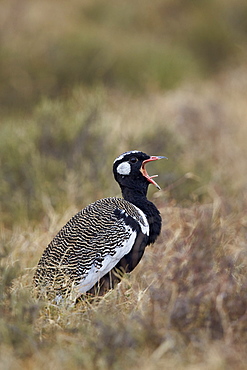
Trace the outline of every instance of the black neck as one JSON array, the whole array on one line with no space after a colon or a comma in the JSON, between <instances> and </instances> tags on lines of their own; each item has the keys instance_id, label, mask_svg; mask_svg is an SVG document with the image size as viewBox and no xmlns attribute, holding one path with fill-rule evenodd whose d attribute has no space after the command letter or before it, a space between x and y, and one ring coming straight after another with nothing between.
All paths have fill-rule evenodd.
<instances>
[{"instance_id":1,"label":"black neck","mask_svg":"<svg viewBox=\"0 0 247 370\"><path fill-rule=\"evenodd\" d=\"M122 194L124 199L136 205L140 208L136 203L142 203L146 201L147 201L146 194L147 196L147 189L144 190L140 189L135 189L127 187L121 187Z\"/></svg>"},{"instance_id":2,"label":"black neck","mask_svg":"<svg viewBox=\"0 0 247 370\"><path fill-rule=\"evenodd\" d=\"M123 198L133 204L137 207L143 211L147 218L149 225L150 229L149 236L149 240L148 244L154 243L157 237L160 233L162 220L160 214L158 210L154 204L148 200L146 196L147 192L142 192L135 189L131 189L126 187L123 188L121 187Z\"/></svg>"}]
</instances>

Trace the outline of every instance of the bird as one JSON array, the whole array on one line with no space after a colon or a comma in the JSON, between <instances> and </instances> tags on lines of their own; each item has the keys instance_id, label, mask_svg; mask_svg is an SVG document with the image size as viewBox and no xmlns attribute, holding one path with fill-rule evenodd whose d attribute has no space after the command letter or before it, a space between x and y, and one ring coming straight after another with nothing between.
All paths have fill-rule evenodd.
<instances>
[{"instance_id":1,"label":"bird","mask_svg":"<svg viewBox=\"0 0 247 370\"><path fill-rule=\"evenodd\" d=\"M44 251L37 265L33 280L37 298L46 298L58 304L61 300L66 299L76 302L86 294L93 296L97 295L101 296L114 287L120 282L123 274L131 272L139 263L147 246L154 243L161 231L162 219L159 211L153 203L147 199L148 185L153 184L160 190L159 186L153 179L159 175L149 176L146 169L146 164L167 157L161 156L151 156L141 151L133 150L119 155L113 162L113 176L121 188L122 197L110 197L97 200L86 207L73 216L60 230Z\"/></svg>"}]
</instances>

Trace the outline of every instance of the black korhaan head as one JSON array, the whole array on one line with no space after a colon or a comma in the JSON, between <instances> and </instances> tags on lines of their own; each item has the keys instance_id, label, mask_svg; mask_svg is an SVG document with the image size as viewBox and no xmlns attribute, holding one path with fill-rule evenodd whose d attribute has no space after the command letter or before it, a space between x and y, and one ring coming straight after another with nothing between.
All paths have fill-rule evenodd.
<instances>
[{"instance_id":1,"label":"black korhaan head","mask_svg":"<svg viewBox=\"0 0 247 370\"><path fill-rule=\"evenodd\" d=\"M115 159L113 166L113 171L115 179L119 184L122 190L127 189L132 189L144 195L148 194L147 193L148 185L151 183L155 185L159 189L160 189L159 185L152 179L158 175L149 176L146 170L145 166L148 162L160 159L166 157L158 156L150 156L140 151L135 150L124 153Z\"/></svg>"}]
</instances>

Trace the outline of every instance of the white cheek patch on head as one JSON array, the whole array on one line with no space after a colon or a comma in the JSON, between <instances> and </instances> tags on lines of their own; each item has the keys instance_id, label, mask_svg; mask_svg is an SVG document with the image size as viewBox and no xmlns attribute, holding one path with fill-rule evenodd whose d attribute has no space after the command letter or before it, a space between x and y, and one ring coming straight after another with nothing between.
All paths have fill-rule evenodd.
<instances>
[{"instance_id":1,"label":"white cheek patch on head","mask_svg":"<svg viewBox=\"0 0 247 370\"><path fill-rule=\"evenodd\" d=\"M116 170L117 170L117 172L121 175L129 175L131 171L131 167L129 163L128 162L124 162L120 164L119 164Z\"/></svg>"}]
</instances>

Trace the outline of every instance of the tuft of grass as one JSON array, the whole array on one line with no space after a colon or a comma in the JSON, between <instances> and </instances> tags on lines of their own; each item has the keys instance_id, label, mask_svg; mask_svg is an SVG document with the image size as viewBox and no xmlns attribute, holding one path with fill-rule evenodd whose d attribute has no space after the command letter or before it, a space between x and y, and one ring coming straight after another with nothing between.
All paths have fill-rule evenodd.
<instances>
[{"instance_id":1,"label":"tuft of grass","mask_svg":"<svg viewBox=\"0 0 247 370\"><path fill-rule=\"evenodd\" d=\"M158 242L147 250L141 263L130 276L126 276L118 287L104 296L88 301L86 299L73 308L64 304L57 306L45 301L37 302L31 297L31 270L24 274L13 264L12 285L1 280L1 288L4 294L0 307L1 311L1 355L4 363L23 368L28 365L40 369L48 362L54 366L63 368L80 368L91 369L96 368L123 369L140 367L157 369L166 366L171 369L175 365L182 370L194 366L200 369L207 367L216 369L229 366L235 369L244 369L246 361L246 327L247 323L246 308L247 299L246 288L247 257L245 251L245 229L240 227L244 213L233 216L231 212L225 214L224 205L226 200L222 198L222 207L218 209L217 204L201 205L197 204L188 208L175 207L171 204L162 202L159 207L163 218L163 229ZM26 256L24 252L30 249L33 253L28 262L32 264L36 259L36 247L32 244L44 237L42 229L31 232L30 228L22 239L26 246L22 252L14 249L3 263L7 271L15 258L19 258L23 263ZM16 230L13 236L19 247L21 239ZM51 231L56 229L58 222L50 223ZM58 215L53 214L53 219L58 221ZM50 235L44 235L48 241Z\"/></svg>"}]
</instances>

